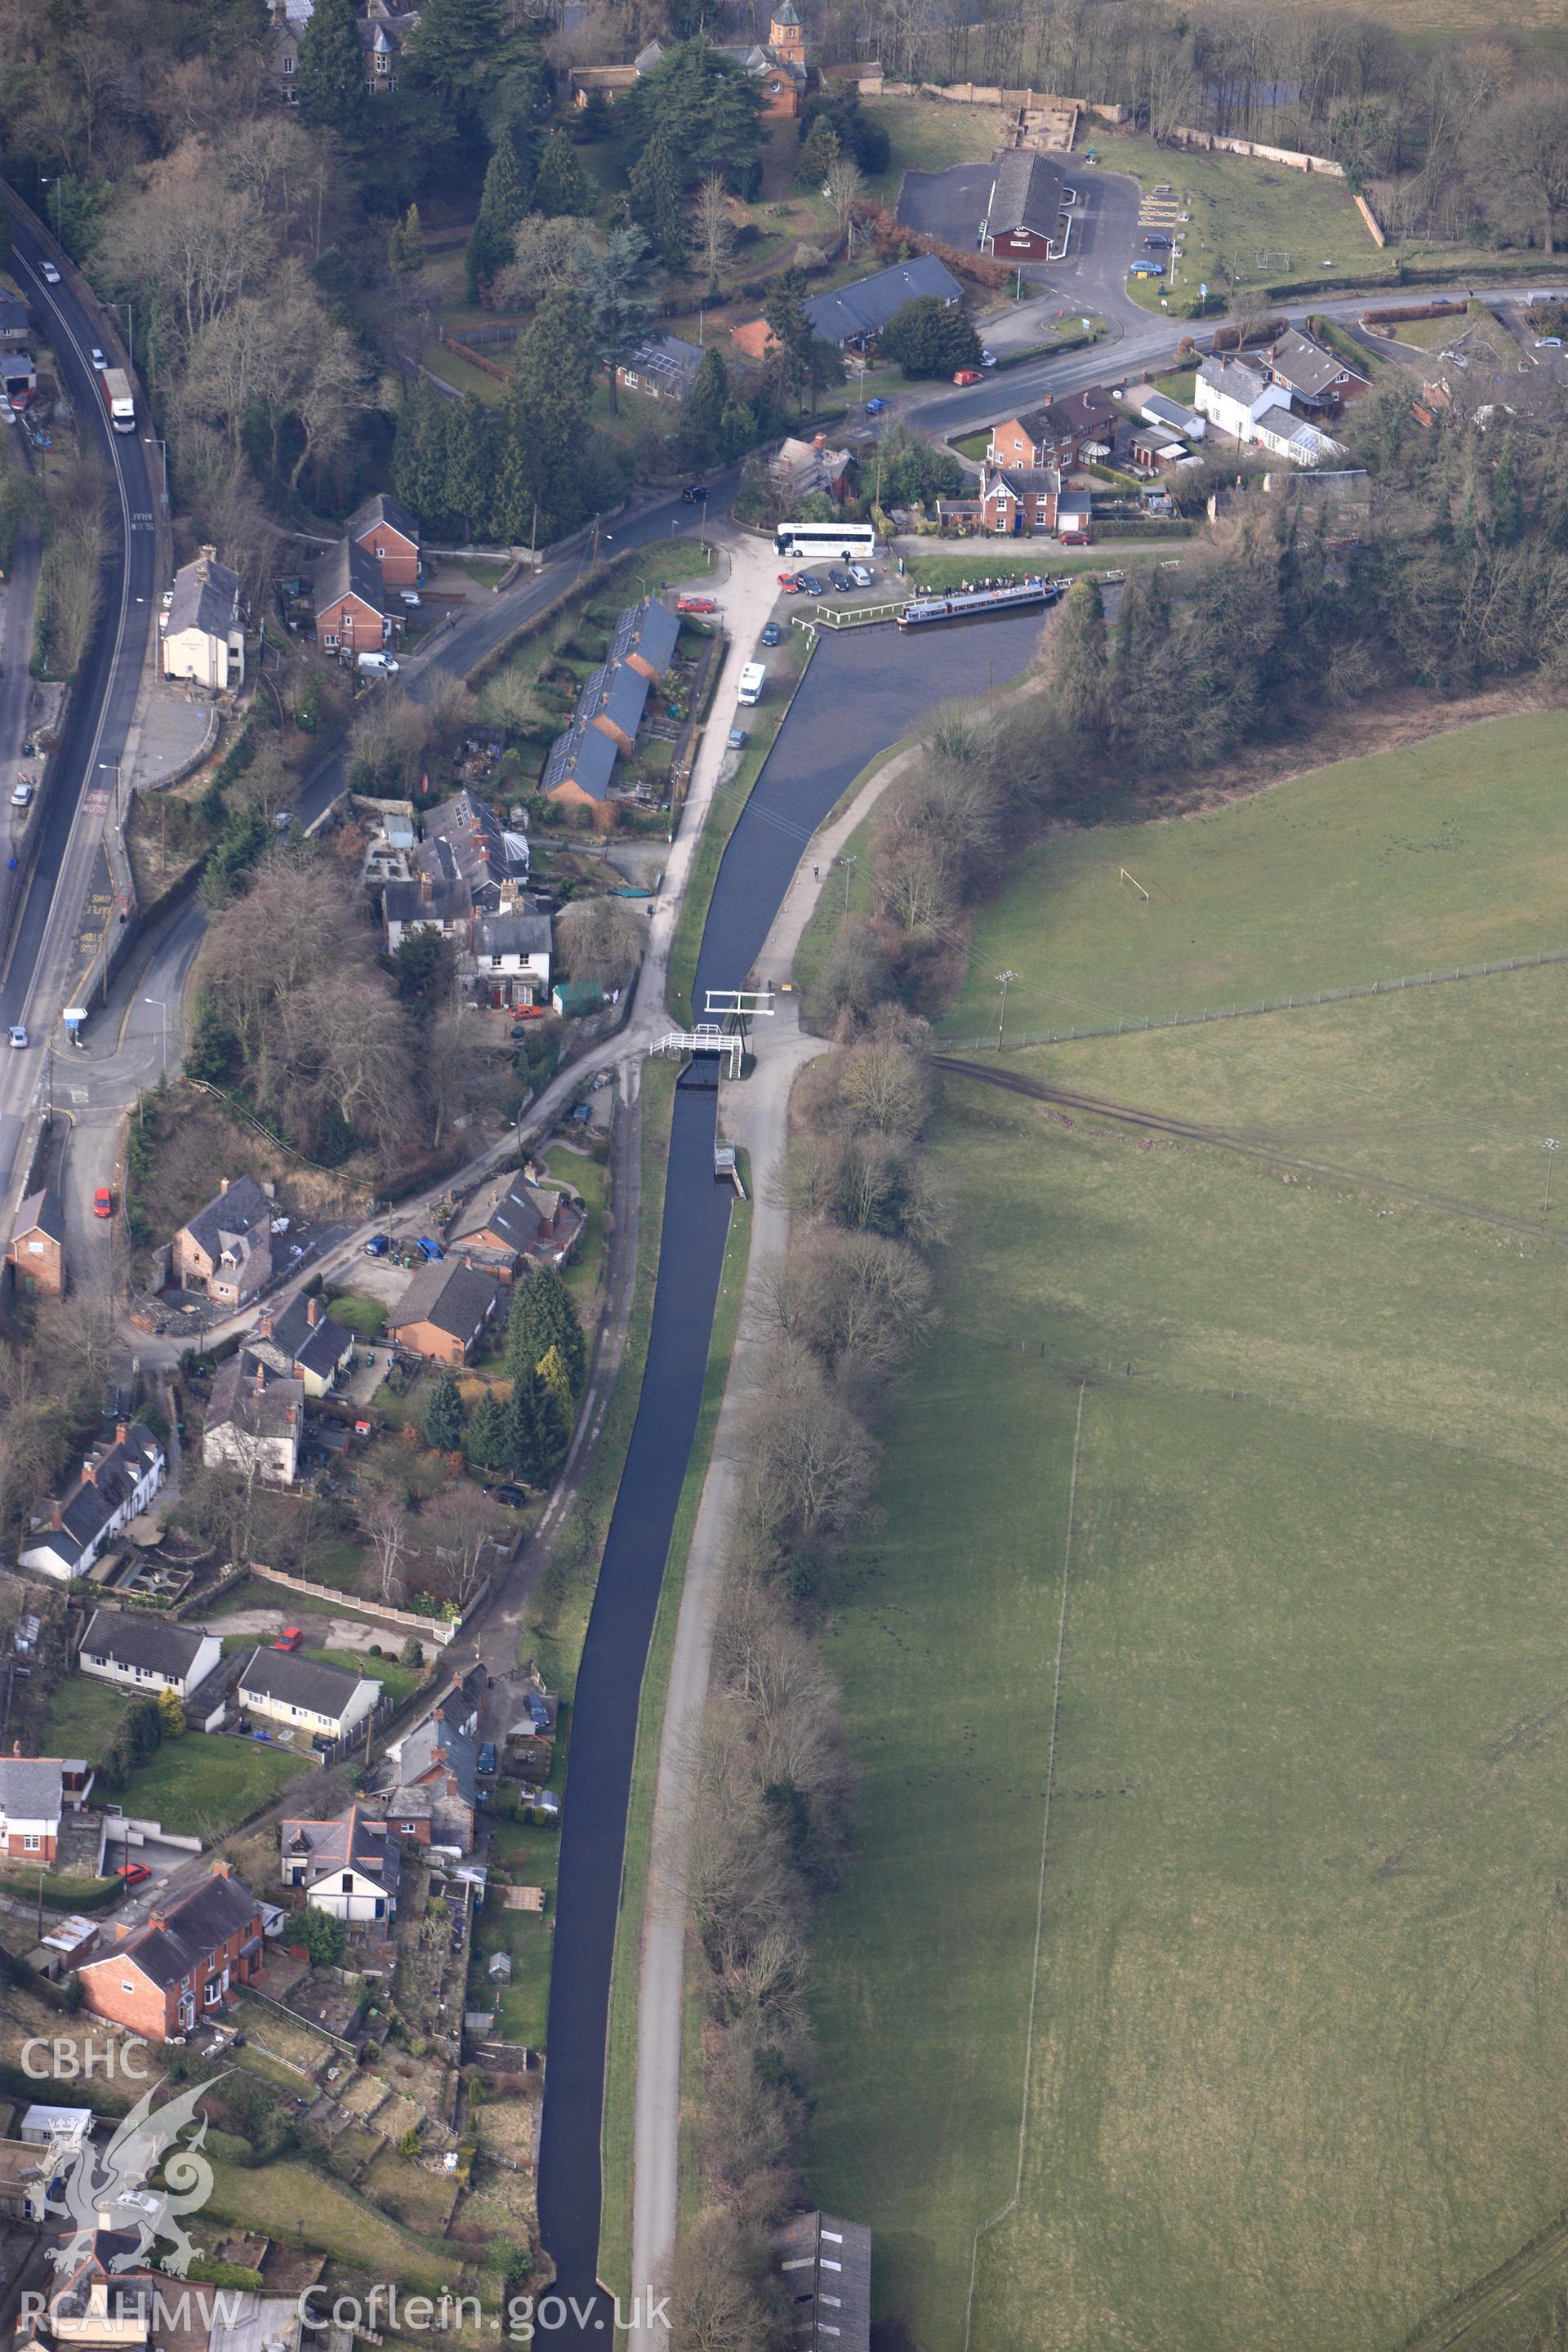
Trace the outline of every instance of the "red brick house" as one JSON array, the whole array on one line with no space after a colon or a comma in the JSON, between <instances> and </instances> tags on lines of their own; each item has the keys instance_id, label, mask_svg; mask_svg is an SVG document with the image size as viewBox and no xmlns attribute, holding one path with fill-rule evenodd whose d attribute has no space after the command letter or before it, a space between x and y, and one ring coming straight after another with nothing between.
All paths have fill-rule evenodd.
<instances>
[{"instance_id":1,"label":"red brick house","mask_svg":"<svg viewBox=\"0 0 1568 2352\"><path fill-rule=\"evenodd\" d=\"M1051 467L1065 471L1078 464L1086 446L1095 442L1113 446L1119 410L1108 391L1097 386L997 423L993 429L987 458L1004 467Z\"/></svg>"},{"instance_id":2,"label":"red brick house","mask_svg":"<svg viewBox=\"0 0 1568 2352\"><path fill-rule=\"evenodd\" d=\"M263 1926L260 1902L221 1862L213 1863L211 1876L153 1911L141 1928L118 1930L123 1939L79 1970L86 2009L150 2040L163 2041L192 2030L199 2017L221 2011L234 1985L253 1982L263 1968Z\"/></svg>"},{"instance_id":3,"label":"red brick house","mask_svg":"<svg viewBox=\"0 0 1568 2352\"><path fill-rule=\"evenodd\" d=\"M20 1205L5 1255L17 1288L24 1296L62 1297L65 1286L63 1212L58 1194L47 1187L28 1196Z\"/></svg>"},{"instance_id":4,"label":"red brick house","mask_svg":"<svg viewBox=\"0 0 1568 2352\"><path fill-rule=\"evenodd\" d=\"M370 551L347 536L326 551L316 566L314 604L317 641L322 651L356 653L381 650L393 632L383 593L381 570Z\"/></svg>"},{"instance_id":5,"label":"red brick house","mask_svg":"<svg viewBox=\"0 0 1568 2352\"><path fill-rule=\"evenodd\" d=\"M419 528L406 510L386 493L377 493L363 503L349 520L345 536L376 562L384 587L392 589L416 588L419 577Z\"/></svg>"}]
</instances>

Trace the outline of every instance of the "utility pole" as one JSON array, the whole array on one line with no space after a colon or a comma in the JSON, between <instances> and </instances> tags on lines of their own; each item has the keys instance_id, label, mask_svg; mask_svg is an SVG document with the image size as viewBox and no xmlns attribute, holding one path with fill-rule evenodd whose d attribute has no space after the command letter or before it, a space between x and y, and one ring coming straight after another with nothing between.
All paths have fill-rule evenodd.
<instances>
[{"instance_id":1,"label":"utility pole","mask_svg":"<svg viewBox=\"0 0 1568 2352\"><path fill-rule=\"evenodd\" d=\"M837 862L844 871L844 912L847 914L849 904L850 872L858 861L855 856L846 856L840 857Z\"/></svg>"},{"instance_id":2,"label":"utility pole","mask_svg":"<svg viewBox=\"0 0 1568 2352\"><path fill-rule=\"evenodd\" d=\"M998 1016L998 1054L1003 1050L1007 989L1010 982L1017 979L1017 973L1008 968L996 974L1001 992Z\"/></svg>"},{"instance_id":3,"label":"utility pole","mask_svg":"<svg viewBox=\"0 0 1568 2352\"><path fill-rule=\"evenodd\" d=\"M1547 1171L1543 1212L1550 1211L1552 1171L1555 1154L1562 1148L1560 1139L1552 1138L1543 1139L1543 1148L1547 1155Z\"/></svg>"}]
</instances>

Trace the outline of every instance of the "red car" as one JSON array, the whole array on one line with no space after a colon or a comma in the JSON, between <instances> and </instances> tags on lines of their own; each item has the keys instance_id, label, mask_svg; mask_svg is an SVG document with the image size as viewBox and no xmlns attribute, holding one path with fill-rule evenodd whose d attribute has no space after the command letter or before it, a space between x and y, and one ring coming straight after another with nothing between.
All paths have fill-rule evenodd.
<instances>
[{"instance_id":1,"label":"red car","mask_svg":"<svg viewBox=\"0 0 1568 2352\"><path fill-rule=\"evenodd\" d=\"M300 1649L304 1640L302 1630L296 1627L287 1627L271 1646L278 1651L292 1653Z\"/></svg>"},{"instance_id":2,"label":"red car","mask_svg":"<svg viewBox=\"0 0 1568 2352\"><path fill-rule=\"evenodd\" d=\"M962 369L954 373L952 381L955 385L967 386L982 383L984 379L982 373L975 369Z\"/></svg>"},{"instance_id":3,"label":"red car","mask_svg":"<svg viewBox=\"0 0 1568 2352\"><path fill-rule=\"evenodd\" d=\"M679 597L677 607L678 613L684 614L716 614L719 609L715 601L710 597Z\"/></svg>"},{"instance_id":4,"label":"red car","mask_svg":"<svg viewBox=\"0 0 1568 2352\"><path fill-rule=\"evenodd\" d=\"M787 593L798 593L798 583L794 573L787 572L781 572L777 576L779 585Z\"/></svg>"},{"instance_id":5,"label":"red car","mask_svg":"<svg viewBox=\"0 0 1568 2352\"><path fill-rule=\"evenodd\" d=\"M152 1873L146 1865L136 1862L128 1862L119 1866L116 1874L121 1878L127 1889L136 1886L151 1878Z\"/></svg>"},{"instance_id":6,"label":"red car","mask_svg":"<svg viewBox=\"0 0 1568 2352\"><path fill-rule=\"evenodd\" d=\"M101 1183L95 1190L93 1200L93 1213L96 1217L108 1218L112 1214L113 1197L111 1188Z\"/></svg>"}]
</instances>

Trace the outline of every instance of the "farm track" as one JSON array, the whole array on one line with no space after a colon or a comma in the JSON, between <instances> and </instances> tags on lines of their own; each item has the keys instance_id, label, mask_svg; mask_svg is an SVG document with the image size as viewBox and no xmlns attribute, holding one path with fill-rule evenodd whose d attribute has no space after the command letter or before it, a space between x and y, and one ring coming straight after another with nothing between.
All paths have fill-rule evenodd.
<instances>
[{"instance_id":1,"label":"farm track","mask_svg":"<svg viewBox=\"0 0 1568 2352\"><path fill-rule=\"evenodd\" d=\"M931 1056L933 1067L1027 1098L1180 1139L1205 1144L1272 1166L1379 1192L1448 1214L1568 1246L1568 1233L1552 1232L1541 1219L1517 1215L1474 1202L1327 1160L1310 1158L1239 1132L1089 1096L985 1065L938 1055Z\"/></svg>"},{"instance_id":2,"label":"farm track","mask_svg":"<svg viewBox=\"0 0 1568 2352\"><path fill-rule=\"evenodd\" d=\"M1398 2352L1446 2352L1466 2341L1479 2326L1498 2316L1531 2287L1568 2259L1568 2215L1563 2213L1499 2266L1460 2294L1449 2305L1422 2323L1398 2347Z\"/></svg>"}]
</instances>

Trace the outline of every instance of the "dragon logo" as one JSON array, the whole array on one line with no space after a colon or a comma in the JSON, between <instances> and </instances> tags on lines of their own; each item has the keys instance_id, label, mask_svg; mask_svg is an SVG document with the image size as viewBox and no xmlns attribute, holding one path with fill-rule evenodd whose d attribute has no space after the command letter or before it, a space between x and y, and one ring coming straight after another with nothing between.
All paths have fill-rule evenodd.
<instances>
[{"instance_id":1,"label":"dragon logo","mask_svg":"<svg viewBox=\"0 0 1568 2352\"><path fill-rule=\"evenodd\" d=\"M113 2260L110 2269L117 2273L142 2266L159 2240L169 2241L174 2251L161 2257L162 2268L183 2278L198 2252L184 2228L182 2217L203 2209L213 2189L213 2168L202 2151L207 2119L196 2115L197 2103L209 2084L197 2084L154 2109L155 2084L118 2125L107 2148L97 2148L85 2139L72 2147L51 2185L47 2210L71 2226L72 2236L50 2255L58 2272L68 2274L90 2254L95 2231L103 2227L136 2235L136 2246ZM164 2187L144 2185L162 2161ZM192 2136L182 2143L179 2136L193 2125Z\"/></svg>"}]
</instances>

